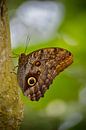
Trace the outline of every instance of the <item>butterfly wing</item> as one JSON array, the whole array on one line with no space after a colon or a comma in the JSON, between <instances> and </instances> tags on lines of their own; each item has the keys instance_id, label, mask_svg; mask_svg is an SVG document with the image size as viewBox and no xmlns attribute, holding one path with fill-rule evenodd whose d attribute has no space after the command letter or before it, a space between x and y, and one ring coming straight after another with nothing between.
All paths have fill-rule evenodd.
<instances>
[{"instance_id":1,"label":"butterfly wing","mask_svg":"<svg viewBox=\"0 0 86 130\"><path fill-rule=\"evenodd\" d=\"M68 51L64 49L60 48L44 48L46 49L41 49L33 52L28 55L24 58L26 62L20 66L19 64L18 73L18 80L21 87L25 95L28 97L33 101L38 101L42 96L43 98L44 94L49 87L55 77L62 71L67 67L73 62L73 58L72 54ZM19 63L20 65L20 62Z\"/></svg>"}]
</instances>

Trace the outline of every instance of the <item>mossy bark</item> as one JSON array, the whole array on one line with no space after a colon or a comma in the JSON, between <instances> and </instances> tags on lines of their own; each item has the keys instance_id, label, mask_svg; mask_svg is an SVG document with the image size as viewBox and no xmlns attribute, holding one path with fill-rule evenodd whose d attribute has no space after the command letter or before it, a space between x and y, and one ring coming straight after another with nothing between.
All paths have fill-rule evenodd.
<instances>
[{"instance_id":1,"label":"mossy bark","mask_svg":"<svg viewBox=\"0 0 86 130\"><path fill-rule=\"evenodd\" d=\"M10 35L9 26L7 10L7 5L6 7L7 1L5 0L0 0L0 130L18 130L21 122L22 121L23 113L23 105L20 96L19 88L17 83L16 76L14 73L10 73L12 72L13 65L11 56L11 52Z\"/></svg>"}]
</instances>

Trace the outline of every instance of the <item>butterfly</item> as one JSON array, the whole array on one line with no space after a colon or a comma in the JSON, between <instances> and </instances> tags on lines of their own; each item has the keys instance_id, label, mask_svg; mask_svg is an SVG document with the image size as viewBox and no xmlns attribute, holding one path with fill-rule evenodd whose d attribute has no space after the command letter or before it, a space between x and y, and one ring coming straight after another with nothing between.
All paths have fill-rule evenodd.
<instances>
[{"instance_id":1,"label":"butterfly","mask_svg":"<svg viewBox=\"0 0 86 130\"><path fill-rule=\"evenodd\" d=\"M34 101L38 101L41 97L44 97L44 94L51 84L52 84L53 80L57 75L71 64L72 64L73 60L73 55L68 50L61 48L52 47L50 48L45 48L37 50L29 54L22 53L19 57L18 64L17 76L18 82L25 96L27 96L30 100Z\"/></svg>"}]
</instances>

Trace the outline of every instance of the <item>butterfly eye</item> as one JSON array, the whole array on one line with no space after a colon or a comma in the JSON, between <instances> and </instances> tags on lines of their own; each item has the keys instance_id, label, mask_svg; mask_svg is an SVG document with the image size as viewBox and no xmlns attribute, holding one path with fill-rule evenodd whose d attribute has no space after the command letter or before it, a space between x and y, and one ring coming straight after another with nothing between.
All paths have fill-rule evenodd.
<instances>
[{"instance_id":1,"label":"butterfly eye","mask_svg":"<svg viewBox=\"0 0 86 130\"><path fill-rule=\"evenodd\" d=\"M33 86L36 82L36 78L34 77L29 77L27 81L28 83L28 85Z\"/></svg>"}]
</instances>

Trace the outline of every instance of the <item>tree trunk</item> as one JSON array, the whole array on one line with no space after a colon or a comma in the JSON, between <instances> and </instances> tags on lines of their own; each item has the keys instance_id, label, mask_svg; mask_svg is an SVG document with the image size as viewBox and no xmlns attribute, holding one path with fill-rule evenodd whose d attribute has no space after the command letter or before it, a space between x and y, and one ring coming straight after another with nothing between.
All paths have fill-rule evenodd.
<instances>
[{"instance_id":1,"label":"tree trunk","mask_svg":"<svg viewBox=\"0 0 86 130\"><path fill-rule=\"evenodd\" d=\"M7 5L7 1L5 0L0 0L0 130L18 130L19 128L19 126L22 120L23 114L23 105L20 96L20 91L17 83L16 76L14 73L10 73L12 72L13 65L11 55L11 50L10 35L8 19Z\"/></svg>"}]
</instances>

